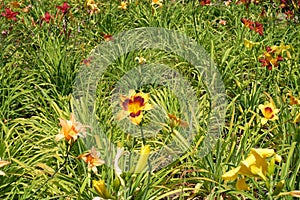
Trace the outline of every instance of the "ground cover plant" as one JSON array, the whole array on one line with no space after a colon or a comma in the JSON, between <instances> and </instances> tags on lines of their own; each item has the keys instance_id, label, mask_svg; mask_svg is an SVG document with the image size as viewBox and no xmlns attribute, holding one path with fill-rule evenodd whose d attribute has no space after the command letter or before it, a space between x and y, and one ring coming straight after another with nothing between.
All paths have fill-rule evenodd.
<instances>
[{"instance_id":1,"label":"ground cover plant","mask_svg":"<svg viewBox=\"0 0 300 200\"><path fill-rule=\"evenodd\" d=\"M24 0L20 1L0 0L0 84L0 199L182 199L292 199L300 197L300 124L300 36L299 32L300 0L274 0L260 1L240 0L236 1L206 0L201 1L177 0L130 0L126 1L112 0L74 0L62 1ZM106 138L118 148L109 161L102 156L109 151L109 147L103 145L104 137L94 137L96 146L87 146L85 139L93 129L81 116L85 116L85 109L78 113L78 107L88 103L79 101L73 95L76 76L81 70L93 66L93 58L90 53L98 44L112 44L118 34L141 27L155 27L178 31L186 35L204 48L214 62L224 83L226 98L225 119L220 127L221 132L213 149L202 158L198 152L208 131L212 98L201 75L192 64L182 57L161 49L142 49L129 52L117 58L105 69L96 86L95 115ZM153 68L164 64L181 74L191 88L200 108L187 117L191 108L181 109L180 99L170 89L154 82L138 88L129 88L120 95L114 96L119 81L133 70L144 70L150 63ZM176 144L185 148L188 144L184 137L191 133L185 130L192 130L194 138L187 150L171 161L163 160L154 168L149 160L152 152L158 151L166 144L172 144L172 139L177 139ZM130 157L129 152L133 152L137 159L132 163L125 163ZM124 123L130 124L132 132L124 131ZM158 106L164 111L153 114ZM145 128L154 121L153 129ZM138 77L130 80L134 86ZM143 134L152 134L151 136L143 138ZM146 73L141 73L140 77L147 77ZM179 94L189 93L183 89Z\"/></svg>"}]
</instances>

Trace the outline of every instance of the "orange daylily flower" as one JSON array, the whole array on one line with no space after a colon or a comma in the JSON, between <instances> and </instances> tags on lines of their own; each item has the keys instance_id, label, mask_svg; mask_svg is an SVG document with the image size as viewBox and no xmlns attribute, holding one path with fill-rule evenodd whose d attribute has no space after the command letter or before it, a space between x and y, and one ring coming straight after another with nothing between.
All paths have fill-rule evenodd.
<instances>
[{"instance_id":1,"label":"orange daylily flower","mask_svg":"<svg viewBox=\"0 0 300 200\"><path fill-rule=\"evenodd\" d=\"M93 148L87 153L85 153L77 157L81 159L88 164L88 168L93 170L92 171L96 174L97 174L97 166L100 166L104 164L105 162L104 160L100 159L100 153L97 151L96 151L95 147L91 147Z\"/></svg>"},{"instance_id":2,"label":"orange daylily flower","mask_svg":"<svg viewBox=\"0 0 300 200\"><path fill-rule=\"evenodd\" d=\"M279 110L278 108L277 110L273 102L270 102L264 105L260 104L259 107L259 108L261 111L264 117L261 120L262 125L266 124L268 120L269 120L273 121L278 119L277 112L278 114Z\"/></svg>"},{"instance_id":3,"label":"orange daylily flower","mask_svg":"<svg viewBox=\"0 0 300 200\"><path fill-rule=\"evenodd\" d=\"M56 141L58 141L62 139L63 138L65 138L68 142L70 144L78 139L78 137L83 136L85 136L80 133L85 133L85 127L87 126L84 126L80 123L75 121L75 115L72 113L71 112L70 119L71 120L67 120L59 118L60 122L60 124L62 127L59 133L59 134L56 135Z\"/></svg>"},{"instance_id":4,"label":"orange daylily flower","mask_svg":"<svg viewBox=\"0 0 300 200\"><path fill-rule=\"evenodd\" d=\"M121 120L128 116L130 117L131 122L137 125L141 123L143 116L143 110L147 111L153 108L151 104L148 103L150 95L142 92L137 93L133 90L129 90L129 96L120 95L121 103L121 107L124 109L117 114L117 120Z\"/></svg>"}]
</instances>

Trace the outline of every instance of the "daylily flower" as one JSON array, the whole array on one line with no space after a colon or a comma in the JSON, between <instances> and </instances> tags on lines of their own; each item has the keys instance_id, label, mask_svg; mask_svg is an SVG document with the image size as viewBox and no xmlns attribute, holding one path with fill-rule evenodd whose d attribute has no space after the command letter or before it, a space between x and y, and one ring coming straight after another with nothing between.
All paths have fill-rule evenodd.
<instances>
[{"instance_id":1,"label":"daylily flower","mask_svg":"<svg viewBox=\"0 0 300 200\"><path fill-rule=\"evenodd\" d=\"M105 185L105 181L103 180L97 180L99 181L94 180L93 181L92 180L93 186L101 198L106 199L111 199L112 197L108 190L107 189Z\"/></svg>"},{"instance_id":2,"label":"daylily flower","mask_svg":"<svg viewBox=\"0 0 300 200\"><path fill-rule=\"evenodd\" d=\"M68 142L70 144L78 139L79 136L84 136L79 133L84 133L85 131L85 126L78 122L76 122L75 117L73 113L71 113L70 118L70 120L67 120L59 118L60 122L60 124L62 127L62 128L57 136L56 134L56 141L60 140L63 138L65 138Z\"/></svg>"},{"instance_id":3,"label":"daylily flower","mask_svg":"<svg viewBox=\"0 0 300 200\"><path fill-rule=\"evenodd\" d=\"M274 55L275 50L272 50L272 48L268 46L266 48L266 52L264 54L259 60L262 64L262 66L266 67L270 70L274 67L278 66L278 62L281 61L283 61L283 57L280 55L276 55L276 54Z\"/></svg>"},{"instance_id":4,"label":"daylily flower","mask_svg":"<svg viewBox=\"0 0 300 200\"><path fill-rule=\"evenodd\" d=\"M300 105L300 100L299 99L295 97L289 92L288 94L287 92L287 96L290 97L290 105Z\"/></svg>"},{"instance_id":5,"label":"daylily flower","mask_svg":"<svg viewBox=\"0 0 300 200\"><path fill-rule=\"evenodd\" d=\"M99 9L97 5L94 1L95 0L87 0L86 4L87 6L88 7L89 7L91 11L90 14L96 13L99 12Z\"/></svg>"},{"instance_id":6,"label":"daylily flower","mask_svg":"<svg viewBox=\"0 0 300 200\"><path fill-rule=\"evenodd\" d=\"M285 51L286 53L286 55L288 59L291 59L291 55L290 51L287 50L293 48L289 45L284 45L284 43L281 43L280 46L275 46L275 45L270 47L270 52L275 54L276 55L280 55L284 53Z\"/></svg>"},{"instance_id":7,"label":"daylily flower","mask_svg":"<svg viewBox=\"0 0 300 200\"><path fill-rule=\"evenodd\" d=\"M104 34L103 36L105 41L112 41L113 39L112 35L108 34Z\"/></svg>"},{"instance_id":8,"label":"daylily flower","mask_svg":"<svg viewBox=\"0 0 300 200\"><path fill-rule=\"evenodd\" d=\"M55 6L60 10L62 10L60 11L64 14L66 14L69 8L71 8L67 2L64 2L62 6Z\"/></svg>"},{"instance_id":9,"label":"daylily flower","mask_svg":"<svg viewBox=\"0 0 300 200\"><path fill-rule=\"evenodd\" d=\"M141 123L143 116L142 110L146 110L145 111L152 109L152 105L148 103L150 95L142 92L137 93L133 90L129 90L129 96L120 95L121 105L121 106L123 110L119 112L117 116L117 120L121 120L128 116L130 117L131 122L137 125Z\"/></svg>"},{"instance_id":10,"label":"daylily flower","mask_svg":"<svg viewBox=\"0 0 300 200\"><path fill-rule=\"evenodd\" d=\"M146 63L146 59L141 56L137 57L136 56L135 61L136 61L140 64L142 64Z\"/></svg>"},{"instance_id":11,"label":"daylily flower","mask_svg":"<svg viewBox=\"0 0 300 200\"><path fill-rule=\"evenodd\" d=\"M281 156L277 155L273 149L256 149L252 148L250 152L250 153L245 160L241 161L241 164L237 167L229 171L222 175L222 178L227 181L232 181L237 179L239 174L240 175L241 175L249 177L257 177L266 180L267 171L268 171L269 164L266 159L274 156L276 162L281 162L282 159ZM245 181L246 180L241 180L241 179L237 181L237 189L246 190L248 190L248 187Z\"/></svg>"},{"instance_id":12,"label":"daylily flower","mask_svg":"<svg viewBox=\"0 0 300 200\"><path fill-rule=\"evenodd\" d=\"M46 21L44 22L49 23L52 17L49 13L50 12L46 12L44 17L41 17L42 21Z\"/></svg>"},{"instance_id":13,"label":"daylily flower","mask_svg":"<svg viewBox=\"0 0 300 200\"><path fill-rule=\"evenodd\" d=\"M120 6L117 7L120 9L127 10L127 2L122 1L120 5Z\"/></svg>"},{"instance_id":14,"label":"daylily flower","mask_svg":"<svg viewBox=\"0 0 300 200\"><path fill-rule=\"evenodd\" d=\"M232 1L230 0L226 0L228 1L224 1L225 6L229 6Z\"/></svg>"},{"instance_id":15,"label":"daylily flower","mask_svg":"<svg viewBox=\"0 0 300 200\"><path fill-rule=\"evenodd\" d=\"M11 7L18 8L21 6L21 3L17 1L12 2L10 3Z\"/></svg>"},{"instance_id":16,"label":"daylily flower","mask_svg":"<svg viewBox=\"0 0 300 200\"><path fill-rule=\"evenodd\" d=\"M154 6L162 7L163 5L162 1L163 3L163 0L152 0L152 1L151 5Z\"/></svg>"},{"instance_id":17,"label":"daylily flower","mask_svg":"<svg viewBox=\"0 0 300 200\"><path fill-rule=\"evenodd\" d=\"M220 24L225 26L227 22L226 20L221 20L223 19L219 20L219 24Z\"/></svg>"},{"instance_id":18,"label":"daylily flower","mask_svg":"<svg viewBox=\"0 0 300 200\"><path fill-rule=\"evenodd\" d=\"M135 168L134 173L139 173L143 172L143 171L145 168L148 162L148 160L150 153L150 145L146 145L141 147L140 156Z\"/></svg>"},{"instance_id":19,"label":"daylily flower","mask_svg":"<svg viewBox=\"0 0 300 200\"><path fill-rule=\"evenodd\" d=\"M11 9L7 8L6 7L5 12L4 11L1 15L9 20L13 20L16 21L17 20L16 16L20 13L18 12L13 12Z\"/></svg>"},{"instance_id":20,"label":"daylily flower","mask_svg":"<svg viewBox=\"0 0 300 200\"><path fill-rule=\"evenodd\" d=\"M100 159L100 153L97 151L96 151L95 147L91 147L93 148L87 153L85 153L77 157L81 159L88 164L88 168L93 170L92 171L96 174L97 174L97 166L100 166L104 164L105 162L104 160Z\"/></svg>"},{"instance_id":21,"label":"daylily flower","mask_svg":"<svg viewBox=\"0 0 300 200\"><path fill-rule=\"evenodd\" d=\"M248 40L245 38L244 39L244 46L249 49L252 49L252 47L258 44L261 44L259 42L255 42Z\"/></svg>"},{"instance_id":22,"label":"daylily flower","mask_svg":"<svg viewBox=\"0 0 300 200\"><path fill-rule=\"evenodd\" d=\"M250 190L250 187L247 185L246 180L245 178L240 178L242 179L238 179L236 183L236 188L239 190Z\"/></svg>"},{"instance_id":23,"label":"daylily flower","mask_svg":"<svg viewBox=\"0 0 300 200\"><path fill-rule=\"evenodd\" d=\"M257 22L253 22L245 18L241 18L241 21L244 25L246 27L250 28L250 29L255 31L256 32L260 34L258 35L263 35L263 25L261 23Z\"/></svg>"},{"instance_id":24,"label":"daylily flower","mask_svg":"<svg viewBox=\"0 0 300 200\"><path fill-rule=\"evenodd\" d=\"M210 3L210 0L201 0L200 3L201 6L210 5L211 1Z\"/></svg>"},{"instance_id":25,"label":"daylily flower","mask_svg":"<svg viewBox=\"0 0 300 200\"><path fill-rule=\"evenodd\" d=\"M176 116L169 113L168 112L168 116L170 120L170 125L172 128L176 126L178 126L187 127L188 125L188 123L187 122L182 120Z\"/></svg>"},{"instance_id":26,"label":"daylily flower","mask_svg":"<svg viewBox=\"0 0 300 200\"><path fill-rule=\"evenodd\" d=\"M0 157L0 168L5 166L9 164L10 164L10 162L2 160L1 159ZM5 173L4 172L0 170L0 174L1 176L5 176Z\"/></svg>"},{"instance_id":27,"label":"daylily flower","mask_svg":"<svg viewBox=\"0 0 300 200\"><path fill-rule=\"evenodd\" d=\"M259 107L259 108L261 111L264 117L260 119L262 120L261 121L262 125L266 124L268 120L269 120L273 121L278 119L278 116L276 115L279 111L279 109L276 109L276 108L273 102L270 102L264 105L260 104Z\"/></svg>"}]
</instances>

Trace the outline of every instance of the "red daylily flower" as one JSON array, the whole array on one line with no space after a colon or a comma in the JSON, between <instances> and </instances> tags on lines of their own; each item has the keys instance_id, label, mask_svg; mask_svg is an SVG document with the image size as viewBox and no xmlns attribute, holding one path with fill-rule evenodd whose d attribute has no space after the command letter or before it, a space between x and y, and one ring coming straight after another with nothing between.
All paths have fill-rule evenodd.
<instances>
[{"instance_id":1,"label":"red daylily flower","mask_svg":"<svg viewBox=\"0 0 300 200\"><path fill-rule=\"evenodd\" d=\"M200 3L201 6L210 5L211 1L210 3L210 0L201 0Z\"/></svg>"},{"instance_id":2,"label":"red daylily flower","mask_svg":"<svg viewBox=\"0 0 300 200\"><path fill-rule=\"evenodd\" d=\"M255 22L255 27L251 30L253 30L258 33L260 33L258 34L262 36L263 34L263 25L261 23L257 22Z\"/></svg>"},{"instance_id":3,"label":"red daylily flower","mask_svg":"<svg viewBox=\"0 0 300 200\"><path fill-rule=\"evenodd\" d=\"M241 18L241 22L243 23L245 27L247 27L251 29L253 28L254 22L251 21L245 18Z\"/></svg>"},{"instance_id":4,"label":"red daylily flower","mask_svg":"<svg viewBox=\"0 0 300 200\"><path fill-rule=\"evenodd\" d=\"M43 22L44 21L47 23L49 23L52 17L49 13L50 12L46 12L44 17L41 18Z\"/></svg>"},{"instance_id":5,"label":"red daylily flower","mask_svg":"<svg viewBox=\"0 0 300 200\"><path fill-rule=\"evenodd\" d=\"M64 2L62 6L55 6L60 10L61 10L63 14L66 14L69 8L71 8L68 4L67 2Z\"/></svg>"},{"instance_id":6,"label":"red daylily flower","mask_svg":"<svg viewBox=\"0 0 300 200\"><path fill-rule=\"evenodd\" d=\"M11 9L7 8L4 10L6 11L1 14L2 16L7 18L8 20L12 20L16 21L17 20L16 16L20 13L18 12L13 12Z\"/></svg>"}]
</instances>

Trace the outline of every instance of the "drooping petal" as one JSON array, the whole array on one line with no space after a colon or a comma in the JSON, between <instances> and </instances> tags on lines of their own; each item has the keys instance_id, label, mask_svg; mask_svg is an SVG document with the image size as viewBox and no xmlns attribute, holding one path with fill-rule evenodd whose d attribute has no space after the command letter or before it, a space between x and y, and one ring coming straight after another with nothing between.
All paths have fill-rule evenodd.
<instances>
[{"instance_id":1,"label":"drooping petal","mask_svg":"<svg viewBox=\"0 0 300 200\"><path fill-rule=\"evenodd\" d=\"M239 172L241 167L239 166L235 168L234 168L222 175L222 178L223 180L232 181L237 179L238 175Z\"/></svg>"},{"instance_id":2,"label":"drooping petal","mask_svg":"<svg viewBox=\"0 0 300 200\"><path fill-rule=\"evenodd\" d=\"M236 188L239 190L250 190L250 187L247 185L246 180L245 178L241 178L243 179L238 179L236 183Z\"/></svg>"}]
</instances>

